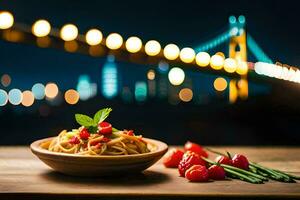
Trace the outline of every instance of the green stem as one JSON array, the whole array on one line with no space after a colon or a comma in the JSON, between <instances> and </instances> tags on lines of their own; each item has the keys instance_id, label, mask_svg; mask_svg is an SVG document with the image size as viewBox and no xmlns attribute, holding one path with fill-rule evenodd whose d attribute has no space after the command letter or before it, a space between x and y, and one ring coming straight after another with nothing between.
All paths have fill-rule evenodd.
<instances>
[{"instance_id":1,"label":"green stem","mask_svg":"<svg viewBox=\"0 0 300 200\"><path fill-rule=\"evenodd\" d=\"M278 170L272 169L275 171L279 173L284 174L290 177L291 178L298 180L300 180L300 176L298 176L284 172Z\"/></svg>"},{"instance_id":2,"label":"green stem","mask_svg":"<svg viewBox=\"0 0 300 200\"><path fill-rule=\"evenodd\" d=\"M250 165L258 169L259 169L264 172L279 178L279 179L284 177L282 176L271 169L264 167L256 163L250 162Z\"/></svg>"},{"instance_id":3,"label":"green stem","mask_svg":"<svg viewBox=\"0 0 300 200\"><path fill-rule=\"evenodd\" d=\"M268 179L263 176L259 175L249 171L234 167L229 165L221 164L222 167L227 168L232 170L237 171L240 173L246 174L253 177L266 181L268 181Z\"/></svg>"},{"instance_id":4,"label":"green stem","mask_svg":"<svg viewBox=\"0 0 300 200\"><path fill-rule=\"evenodd\" d=\"M259 179L249 177L244 174L242 174L233 170L227 168L223 169L228 173L229 173L235 176L240 177L238 178L244 181L250 182L256 184L263 183L263 181Z\"/></svg>"},{"instance_id":5,"label":"green stem","mask_svg":"<svg viewBox=\"0 0 300 200\"><path fill-rule=\"evenodd\" d=\"M270 175L269 177L278 181L287 182L296 182L291 177L285 174L269 168L265 167L262 166L256 163L252 163L251 161L250 165L251 165L266 173Z\"/></svg>"}]
</instances>

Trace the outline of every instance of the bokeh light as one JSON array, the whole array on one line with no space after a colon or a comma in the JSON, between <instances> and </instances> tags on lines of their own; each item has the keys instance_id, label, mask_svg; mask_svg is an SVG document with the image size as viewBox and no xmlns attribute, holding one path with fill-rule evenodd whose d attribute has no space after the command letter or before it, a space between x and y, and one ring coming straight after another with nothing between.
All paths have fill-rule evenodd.
<instances>
[{"instance_id":1,"label":"bokeh light","mask_svg":"<svg viewBox=\"0 0 300 200\"><path fill-rule=\"evenodd\" d=\"M59 90L58 91L58 86L54 83L48 83L45 88L45 93L46 97L51 99L55 98L58 94Z\"/></svg>"},{"instance_id":2,"label":"bokeh light","mask_svg":"<svg viewBox=\"0 0 300 200\"><path fill-rule=\"evenodd\" d=\"M218 52L214 55L218 55L221 56L224 60L225 58L225 54L222 52Z\"/></svg>"},{"instance_id":3,"label":"bokeh light","mask_svg":"<svg viewBox=\"0 0 300 200\"><path fill-rule=\"evenodd\" d=\"M232 15L232 16L229 17L229 23L232 24L236 23L236 17Z\"/></svg>"},{"instance_id":4,"label":"bokeh light","mask_svg":"<svg viewBox=\"0 0 300 200\"><path fill-rule=\"evenodd\" d=\"M210 63L211 67L216 70L218 70L222 69L222 68L224 64L224 58L220 55L213 55L211 58Z\"/></svg>"},{"instance_id":5,"label":"bokeh light","mask_svg":"<svg viewBox=\"0 0 300 200\"><path fill-rule=\"evenodd\" d=\"M15 105L19 105L22 101L22 92L18 89L13 89L9 91L8 95L8 99L11 104Z\"/></svg>"},{"instance_id":6,"label":"bokeh light","mask_svg":"<svg viewBox=\"0 0 300 200\"><path fill-rule=\"evenodd\" d=\"M86 34L86 42L90 45L96 45L100 44L103 38L103 35L101 31L97 29L93 29L89 30Z\"/></svg>"},{"instance_id":7,"label":"bokeh light","mask_svg":"<svg viewBox=\"0 0 300 200\"><path fill-rule=\"evenodd\" d=\"M49 47L51 43L51 39L48 37L37 37L36 42L37 42L37 46L43 48Z\"/></svg>"},{"instance_id":8,"label":"bokeh light","mask_svg":"<svg viewBox=\"0 0 300 200\"><path fill-rule=\"evenodd\" d=\"M146 54L150 56L154 56L159 54L161 50L161 46L160 43L154 40L152 40L148 41L145 45L145 50Z\"/></svg>"},{"instance_id":9,"label":"bokeh light","mask_svg":"<svg viewBox=\"0 0 300 200\"><path fill-rule=\"evenodd\" d=\"M188 102L192 100L193 96L193 91L191 89L187 88L184 88L180 90L179 95L180 100L184 102Z\"/></svg>"},{"instance_id":10,"label":"bokeh light","mask_svg":"<svg viewBox=\"0 0 300 200\"><path fill-rule=\"evenodd\" d=\"M240 15L238 18L239 23L243 24L247 21L246 20L244 15Z\"/></svg>"},{"instance_id":11,"label":"bokeh light","mask_svg":"<svg viewBox=\"0 0 300 200\"><path fill-rule=\"evenodd\" d=\"M159 62L158 65L158 71L163 74L167 72L169 69L169 64L163 60Z\"/></svg>"},{"instance_id":12,"label":"bokeh light","mask_svg":"<svg viewBox=\"0 0 300 200\"><path fill-rule=\"evenodd\" d=\"M46 20L42 20L44 19L40 20L39 20L34 23L32 27L32 32L35 36L39 37L43 37L47 36L50 32L51 31L51 27L50 23Z\"/></svg>"},{"instance_id":13,"label":"bokeh light","mask_svg":"<svg viewBox=\"0 0 300 200\"><path fill-rule=\"evenodd\" d=\"M192 48L186 47L187 48L183 48L180 52L180 58L183 62L188 63L190 63L194 61L195 57L195 52Z\"/></svg>"},{"instance_id":14,"label":"bokeh light","mask_svg":"<svg viewBox=\"0 0 300 200\"><path fill-rule=\"evenodd\" d=\"M175 67L173 68L169 71L169 72L168 76L169 80L172 85L178 85L182 84L185 78L185 74L183 70L181 68Z\"/></svg>"},{"instance_id":15,"label":"bokeh light","mask_svg":"<svg viewBox=\"0 0 300 200\"><path fill-rule=\"evenodd\" d=\"M237 64L236 60L231 58L227 58L226 60L225 58L224 65L224 70L229 73L231 73L235 72L237 68Z\"/></svg>"},{"instance_id":16,"label":"bokeh light","mask_svg":"<svg viewBox=\"0 0 300 200\"><path fill-rule=\"evenodd\" d=\"M8 95L6 91L1 89L0 90L0 106L3 106L7 104L8 100Z\"/></svg>"},{"instance_id":17,"label":"bokeh light","mask_svg":"<svg viewBox=\"0 0 300 200\"><path fill-rule=\"evenodd\" d=\"M3 74L5 75L2 75L1 79L1 83L4 87L8 87L11 83L11 77L7 74Z\"/></svg>"},{"instance_id":18,"label":"bokeh light","mask_svg":"<svg viewBox=\"0 0 300 200\"><path fill-rule=\"evenodd\" d=\"M34 96L32 92L28 90L25 91L21 94L23 95L22 102L21 102L23 106L27 107L31 106L34 102Z\"/></svg>"},{"instance_id":19,"label":"bokeh light","mask_svg":"<svg viewBox=\"0 0 300 200\"><path fill-rule=\"evenodd\" d=\"M9 12L5 11L1 11L3 12L0 12L0 29L7 29L12 27L14 23L14 19L13 15Z\"/></svg>"},{"instance_id":20,"label":"bokeh light","mask_svg":"<svg viewBox=\"0 0 300 200\"><path fill-rule=\"evenodd\" d=\"M196 56L196 61L197 65L202 66L200 67L205 67L209 65L210 61L210 55L206 52L199 52Z\"/></svg>"},{"instance_id":21,"label":"bokeh light","mask_svg":"<svg viewBox=\"0 0 300 200\"><path fill-rule=\"evenodd\" d=\"M215 90L220 92L224 91L227 87L227 82L224 78L220 77L219 77L217 78L216 78L214 82L214 86Z\"/></svg>"},{"instance_id":22,"label":"bokeh light","mask_svg":"<svg viewBox=\"0 0 300 200\"><path fill-rule=\"evenodd\" d=\"M64 25L61 29L60 34L61 38L65 41L71 41L77 38L78 34L78 29L75 25L71 24L68 24Z\"/></svg>"},{"instance_id":23,"label":"bokeh light","mask_svg":"<svg viewBox=\"0 0 300 200\"><path fill-rule=\"evenodd\" d=\"M44 98L45 94L45 87L44 85L40 83L35 83L37 84L34 84L31 90L33 94L35 99L40 100Z\"/></svg>"},{"instance_id":24,"label":"bokeh light","mask_svg":"<svg viewBox=\"0 0 300 200\"><path fill-rule=\"evenodd\" d=\"M147 74L147 78L150 80L154 80L155 78L155 71L153 70L149 70Z\"/></svg>"},{"instance_id":25,"label":"bokeh light","mask_svg":"<svg viewBox=\"0 0 300 200\"><path fill-rule=\"evenodd\" d=\"M70 89L66 91L64 96L65 100L67 103L72 105L76 104L79 100L79 94L76 90L72 89Z\"/></svg>"},{"instance_id":26,"label":"bokeh light","mask_svg":"<svg viewBox=\"0 0 300 200\"><path fill-rule=\"evenodd\" d=\"M128 38L125 44L127 50L131 53L135 53L139 51L140 51L140 50L142 47L142 42L140 38L134 36L129 38Z\"/></svg>"},{"instance_id":27,"label":"bokeh light","mask_svg":"<svg viewBox=\"0 0 300 200\"><path fill-rule=\"evenodd\" d=\"M78 50L78 45L77 41L73 40L74 41L68 41L64 42L64 49L68 52L74 52Z\"/></svg>"},{"instance_id":28,"label":"bokeh light","mask_svg":"<svg viewBox=\"0 0 300 200\"><path fill-rule=\"evenodd\" d=\"M147 97L147 85L146 83L142 81L139 81L135 83L135 97L136 101L141 102L145 101Z\"/></svg>"},{"instance_id":29,"label":"bokeh light","mask_svg":"<svg viewBox=\"0 0 300 200\"><path fill-rule=\"evenodd\" d=\"M121 35L117 33L111 33L111 35L110 33L106 39L106 45L108 48L113 50L118 49L122 46L123 42L123 39Z\"/></svg>"},{"instance_id":30,"label":"bokeh light","mask_svg":"<svg viewBox=\"0 0 300 200\"><path fill-rule=\"evenodd\" d=\"M163 51L165 57L170 60L175 60L179 55L180 51L177 45L173 44L169 44L166 46L165 47Z\"/></svg>"},{"instance_id":31,"label":"bokeh light","mask_svg":"<svg viewBox=\"0 0 300 200\"><path fill-rule=\"evenodd\" d=\"M239 62L237 66L236 72L241 75L246 75L248 72L248 67L247 62L241 61L243 62Z\"/></svg>"}]
</instances>

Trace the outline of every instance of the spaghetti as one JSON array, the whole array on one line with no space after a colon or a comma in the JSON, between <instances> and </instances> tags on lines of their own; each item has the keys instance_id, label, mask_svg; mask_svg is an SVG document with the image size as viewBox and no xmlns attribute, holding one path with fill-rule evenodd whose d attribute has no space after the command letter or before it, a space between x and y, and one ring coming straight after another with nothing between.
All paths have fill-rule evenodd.
<instances>
[{"instance_id":1,"label":"spaghetti","mask_svg":"<svg viewBox=\"0 0 300 200\"><path fill-rule=\"evenodd\" d=\"M128 135L126 130L114 132L110 135L111 139L103 135L97 134L91 134L87 140L81 139L79 135L75 137L77 131L68 132L64 129L59 135L50 141L42 144L41 147L50 150L48 151L67 153L81 155L121 155L140 154L150 152L150 150L146 142L142 138L142 136ZM72 138L77 137L79 142L74 143Z\"/></svg>"},{"instance_id":2,"label":"spaghetti","mask_svg":"<svg viewBox=\"0 0 300 200\"><path fill-rule=\"evenodd\" d=\"M79 114L75 114L76 121L82 126L78 129L74 129L68 132L64 130L56 137L50 141L41 144L41 147L50 151L57 152L80 155L89 155L93 156L102 155L123 155L140 154L147 153L151 151L151 145L144 141L141 135L135 135L133 130L126 130L120 131L112 127L110 123L104 121L112 110L109 107L104 109L100 110L95 114L93 119L85 115Z\"/></svg>"}]
</instances>

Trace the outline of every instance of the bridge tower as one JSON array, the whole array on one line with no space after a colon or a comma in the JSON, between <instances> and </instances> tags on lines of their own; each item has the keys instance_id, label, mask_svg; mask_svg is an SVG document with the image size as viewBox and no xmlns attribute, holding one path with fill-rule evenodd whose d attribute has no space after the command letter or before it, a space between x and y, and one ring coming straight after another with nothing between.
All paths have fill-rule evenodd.
<instances>
[{"instance_id":1,"label":"bridge tower","mask_svg":"<svg viewBox=\"0 0 300 200\"><path fill-rule=\"evenodd\" d=\"M237 20L235 16L230 16L229 19L230 31L234 34L231 34L231 37L229 43L229 57L234 59L236 60L238 65L245 64L247 61L247 46L245 26L245 17L242 15L240 15ZM248 97L248 87L247 74L243 74L239 80L237 79L232 79L229 84L229 101L230 103L234 103L239 98L243 99L247 99Z\"/></svg>"}]
</instances>

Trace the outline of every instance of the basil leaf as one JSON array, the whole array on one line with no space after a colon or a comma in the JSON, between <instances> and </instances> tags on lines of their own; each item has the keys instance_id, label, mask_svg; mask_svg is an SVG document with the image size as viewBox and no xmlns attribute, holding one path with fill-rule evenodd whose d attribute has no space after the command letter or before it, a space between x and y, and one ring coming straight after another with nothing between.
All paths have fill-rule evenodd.
<instances>
[{"instance_id":1,"label":"basil leaf","mask_svg":"<svg viewBox=\"0 0 300 200\"><path fill-rule=\"evenodd\" d=\"M89 127L94 125L94 123L93 119L86 115L80 114L75 114L75 118L78 124L79 124L85 127Z\"/></svg>"},{"instance_id":2,"label":"basil leaf","mask_svg":"<svg viewBox=\"0 0 300 200\"><path fill-rule=\"evenodd\" d=\"M109 114L112 110L111 108L105 108L100 110L94 115L94 119L93 119L95 124L97 124L104 121L108 116Z\"/></svg>"}]
</instances>

